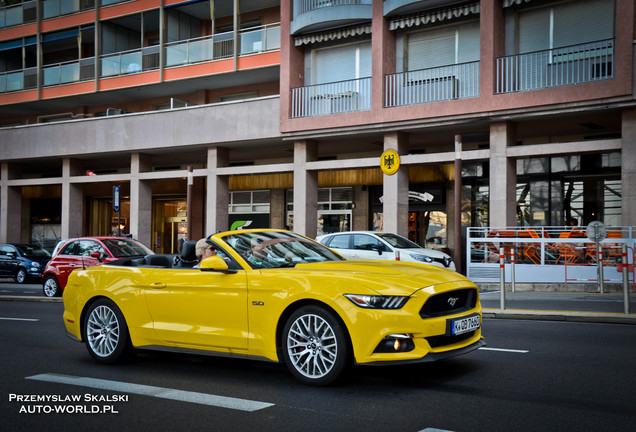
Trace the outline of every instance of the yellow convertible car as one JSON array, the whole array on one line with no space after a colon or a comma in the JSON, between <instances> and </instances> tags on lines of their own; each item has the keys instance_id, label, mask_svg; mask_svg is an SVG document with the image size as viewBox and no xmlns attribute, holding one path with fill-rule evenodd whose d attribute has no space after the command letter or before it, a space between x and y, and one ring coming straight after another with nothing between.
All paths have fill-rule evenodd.
<instances>
[{"instance_id":1,"label":"yellow convertible car","mask_svg":"<svg viewBox=\"0 0 636 432\"><path fill-rule=\"evenodd\" d=\"M245 357L285 363L296 378L305 384L326 385L338 378L349 364L389 364L432 361L470 352L485 344L481 335L481 308L477 286L456 272L423 264L369 260L347 261L325 246L295 233L279 230L241 230L219 233L208 237L206 241L217 254L202 261L200 265L185 256L193 245L187 241L182 256L153 255L127 258L72 273L63 294L65 327L71 337L85 343L90 354L101 363L116 363L137 349L152 349Z\"/></svg>"}]
</instances>

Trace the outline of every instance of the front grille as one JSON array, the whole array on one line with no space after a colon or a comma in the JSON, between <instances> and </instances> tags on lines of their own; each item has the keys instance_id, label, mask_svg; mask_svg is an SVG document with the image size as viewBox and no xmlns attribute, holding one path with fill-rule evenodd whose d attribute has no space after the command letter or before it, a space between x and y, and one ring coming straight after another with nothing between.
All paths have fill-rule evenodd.
<instances>
[{"instance_id":1,"label":"front grille","mask_svg":"<svg viewBox=\"0 0 636 432\"><path fill-rule=\"evenodd\" d=\"M420 316L423 318L437 317L459 313L475 308L477 301L477 290L473 288L463 289L445 292L431 296L425 303L420 312Z\"/></svg>"},{"instance_id":2,"label":"front grille","mask_svg":"<svg viewBox=\"0 0 636 432\"><path fill-rule=\"evenodd\" d=\"M475 335L475 331L470 331L472 332L465 333L458 335L442 335L430 337L426 338L431 348L435 348L452 344L457 343L470 338Z\"/></svg>"}]
</instances>

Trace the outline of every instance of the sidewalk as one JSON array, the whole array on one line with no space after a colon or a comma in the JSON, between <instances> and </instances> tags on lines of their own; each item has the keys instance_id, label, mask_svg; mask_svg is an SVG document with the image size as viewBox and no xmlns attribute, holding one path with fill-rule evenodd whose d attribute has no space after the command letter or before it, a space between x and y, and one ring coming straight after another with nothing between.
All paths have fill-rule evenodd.
<instances>
[{"instance_id":1,"label":"sidewalk","mask_svg":"<svg viewBox=\"0 0 636 432\"><path fill-rule=\"evenodd\" d=\"M489 289L480 291L480 297L484 318L517 319L563 321L607 323L636 324L636 295L630 292L629 299L630 303L629 314L625 314L624 294L615 292L607 293L550 291L548 290L536 291L510 292L508 286L505 296L504 309L501 308L501 291Z\"/></svg>"}]
</instances>

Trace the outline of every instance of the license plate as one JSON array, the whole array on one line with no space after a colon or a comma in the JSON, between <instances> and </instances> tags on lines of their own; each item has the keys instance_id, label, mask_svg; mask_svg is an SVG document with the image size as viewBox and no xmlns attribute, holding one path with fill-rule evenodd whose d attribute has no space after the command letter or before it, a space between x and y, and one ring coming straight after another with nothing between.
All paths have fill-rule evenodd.
<instances>
[{"instance_id":1,"label":"license plate","mask_svg":"<svg viewBox=\"0 0 636 432\"><path fill-rule=\"evenodd\" d=\"M472 315L460 319L452 320L450 326L452 335L457 335L473 331L480 328L480 319L479 315Z\"/></svg>"}]
</instances>

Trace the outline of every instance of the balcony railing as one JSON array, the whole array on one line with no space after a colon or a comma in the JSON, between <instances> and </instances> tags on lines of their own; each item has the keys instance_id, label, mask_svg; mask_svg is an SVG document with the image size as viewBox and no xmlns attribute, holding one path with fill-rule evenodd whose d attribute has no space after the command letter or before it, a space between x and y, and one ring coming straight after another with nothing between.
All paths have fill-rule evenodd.
<instances>
[{"instance_id":1,"label":"balcony railing","mask_svg":"<svg viewBox=\"0 0 636 432\"><path fill-rule=\"evenodd\" d=\"M0 93L2 93L32 89L37 87L37 67L32 67L21 70L17 70L0 73Z\"/></svg>"},{"instance_id":2,"label":"balcony railing","mask_svg":"<svg viewBox=\"0 0 636 432\"><path fill-rule=\"evenodd\" d=\"M93 9L95 5L95 0L43 0L42 4L43 4L42 14L44 19L70 14L86 10Z\"/></svg>"},{"instance_id":3,"label":"balcony railing","mask_svg":"<svg viewBox=\"0 0 636 432\"><path fill-rule=\"evenodd\" d=\"M371 109L371 77L308 86L291 89L292 118L315 116L369 110Z\"/></svg>"},{"instance_id":4,"label":"balcony railing","mask_svg":"<svg viewBox=\"0 0 636 432\"><path fill-rule=\"evenodd\" d=\"M33 0L31 1L27 1L19 4L1 7L0 8L0 28L8 27L37 21L36 20L36 13L37 1Z\"/></svg>"},{"instance_id":5,"label":"balcony railing","mask_svg":"<svg viewBox=\"0 0 636 432\"><path fill-rule=\"evenodd\" d=\"M129 74L159 69L159 54L160 48L159 45L138 49L120 52L101 56L101 76L105 77Z\"/></svg>"},{"instance_id":6,"label":"balcony railing","mask_svg":"<svg viewBox=\"0 0 636 432\"><path fill-rule=\"evenodd\" d=\"M552 87L578 84L614 78L614 60L615 56L614 39L601 41L504 57L496 59L497 77L496 90L498 94L534 90Z\"/></svg>"},{"instance_id":7,"label":"balcony railing","mask_svg":"<svg viewBox=\"0 0 636 432\"><path fill-rule=\"evenodd\" d=\"M479 62L472 62L386 75L385 80L385 107L392 107L418 104L475 97L479 97Z\"/></svg>"},{"instance_id":8,"label":"balcony railing","mask_svg":"<svg viewBox=\"0 0 636 432\"><path fill-rule=\"evenodd\" d=\"M51 86L91 80L95 78L95 58L91 57L74 61L66 62L53 65L47 65L43 67L43 86Z\"/></svg>"},{"instance_id":9,"label":"balcony railing","mask_svg":"<svg viewBox=\"0 0 636 432\"><path fill-rule=\"evenodd\" d=\"M372 2L372 0L302 0L298 2L298 5L295 10L295 16L296 16L319 9L328 7L339 6L358 5L365 4L370 5Z\"/></svg>"},{"instance_id":10,"label":"balcony railing","mask_svg":"<svg viewBox=\"0 0 636 432\"><path fill-rule=\"evenodd\" d=\"M226 32L213 35L174 42L166 44L166 67L178 66L208 61L226 59L234 56L234 32ZM239 34L240 46L239 55L245 55L278 50L280 49L280 23L242 30Z\"/></svg>"}]
</instances>

